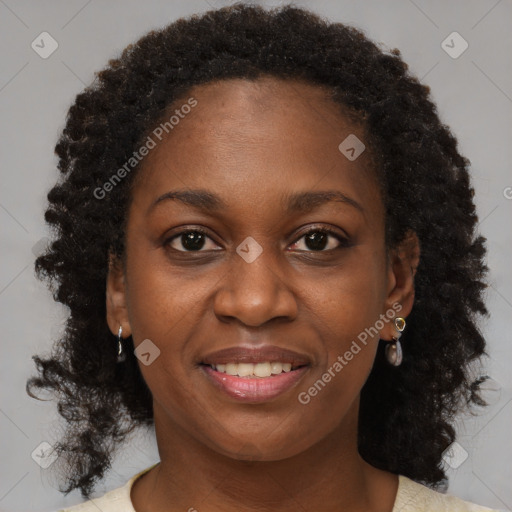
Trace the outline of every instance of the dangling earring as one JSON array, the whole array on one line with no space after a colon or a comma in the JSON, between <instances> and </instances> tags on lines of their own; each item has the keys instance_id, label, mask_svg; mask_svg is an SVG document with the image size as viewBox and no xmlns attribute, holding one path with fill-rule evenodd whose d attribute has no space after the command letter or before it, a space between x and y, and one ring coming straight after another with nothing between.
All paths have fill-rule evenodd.
<instances>
[{"instance_id":1,"label":"dangling earring","mask_svg":"<svg viewBox=\"0 0 512 512\"><path fill-rule=\"evenodd\" d=\"M385 351L388 362L394 366L399 366L402 361L402 350L401 345L399 339L406 325L405 319L401 317L397 317L394 321L394 324L397 331L397 335L393 337L391 342L387 344Z\"/></svg>"},{"instance_id":2,"label":"dangling earring","mask_svg":"<svg viewBox=\"0 0 512 512\"><path fill-rule=\"evenodd\" d=\"M120 324L118 334L117 340L118 338L118 351L117 362L119 363L124 361L125 359L125 355L123 351L122 340L122 327Z\"/></svg>"}]
</instances>

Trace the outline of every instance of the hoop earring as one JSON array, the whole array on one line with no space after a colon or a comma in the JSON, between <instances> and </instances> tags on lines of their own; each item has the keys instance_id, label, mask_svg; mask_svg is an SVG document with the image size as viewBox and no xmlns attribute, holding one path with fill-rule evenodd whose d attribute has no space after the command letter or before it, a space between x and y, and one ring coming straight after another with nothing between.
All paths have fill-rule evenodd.
<instances>
[{"instance_id":1,"label":"hoop earring","mask_svg":"<svg viewBox=\"0 0 512 512\"><path fill-rule=\"evenodd\" d=\"M387 344L385 351L387 360L391 365L395 366L399 366L402 362L403 357L401 344L399 340L406 325L405 319L401 317L397 317L394 321L394 324L397 331L397 335L393 337L391 342Z\"/></svg>"},{"instance_id":2,"label":"hoop earring","mask_svg":"<svg viewBox=\"0 0 512 512\"><path fill-rule=\"evenodd\" d=\"M122 340L122 327L120 324L117 337L118 343L118 347L117 362L119 363L125 361L126 357L123 351Z\"/></svg>"}]
</instances>

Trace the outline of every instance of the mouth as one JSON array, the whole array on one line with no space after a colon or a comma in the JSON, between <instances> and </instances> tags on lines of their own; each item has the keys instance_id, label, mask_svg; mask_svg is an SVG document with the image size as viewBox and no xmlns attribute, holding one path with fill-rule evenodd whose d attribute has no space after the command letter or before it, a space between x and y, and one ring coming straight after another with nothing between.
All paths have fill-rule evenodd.
<instances>
[{"instance_id":1,"label":"mouth","mask_svg":"<svg viewBox=\"0 0 512 512\"><path fill-rule=\"evenodd\" d=\"M208 381L216 391L220 391L222 395L238 402L255 404L269 402L278 398L295 387L304 376L310 368L310 364L304 365L292 366L291 363L269 362L261 362L256 364L248 363L233 363L222 364L201 364L200 367L206 376Z\"/></svg>"},{"instance_id":2,"label":"mouth","mask_svg":"<svg viewBox=\"0 0 512 512\"><path fill-rule=\"evenodd\" d=\"M199 363L199 367L203 372L210 384L225 397L248 403L257 403L270 401L282 395L297 385L311 367L312 361L307 355L269 344L257 346L239 345L217 351L203 356Z\"/></svg>"}]
</instances>

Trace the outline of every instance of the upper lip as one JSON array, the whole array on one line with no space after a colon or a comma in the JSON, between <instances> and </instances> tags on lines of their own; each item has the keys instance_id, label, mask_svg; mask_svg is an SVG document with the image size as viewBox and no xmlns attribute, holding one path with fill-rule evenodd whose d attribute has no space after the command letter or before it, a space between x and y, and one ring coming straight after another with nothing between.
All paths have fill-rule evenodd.
<instances>
[{"instance_id":1,"label":"upper lip","mask_svg":"<svg viewBox=\"0 0 512 512\"><path fill-rule=\"evenodd\" d=\"M232 363L250 363L273 362L290 363L293 367L309 365L311 361L307 356L288 349L272 345L262 345L257 347L234 346L210 353L203 357L201 361L203 364L212 365Z\"/></svg>"}]
</instances>

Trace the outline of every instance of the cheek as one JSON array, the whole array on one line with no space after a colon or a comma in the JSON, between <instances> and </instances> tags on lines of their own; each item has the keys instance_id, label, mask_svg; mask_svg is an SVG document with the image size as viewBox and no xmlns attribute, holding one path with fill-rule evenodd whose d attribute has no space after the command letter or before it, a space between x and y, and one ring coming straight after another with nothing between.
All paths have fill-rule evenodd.
<instances>
[{"instance_id":1,"label":"cheek","mask_svg":"<svg viewBox=\"0 0 512 512\"><path fill-rule=\"evenodd\" d=\"M129 317L135 343L148 338L161 345L165 345L178 338L177 334L184 331L187 324L197 313L215 282L215 276L205 270L198 270L194 273L189 269L184 270L172 266L165 260L165 254L160 250L153 248L142 242L133 245L128 258L127 271L129 278L129 285L127 295L127 301Z\"/></svg>"},{"instance_id":2,"label":"cheek","mask_svg":"<svg viewBox=\"0 0 512 512\"><path fill-rule=\"evenodd\" d=\"M147 346L150 353L150 364L146 365L142 358L139 364L142 375L157 402L168 405L172 404L173 416L178 417L188 409L199 408L193 389L188 383L193 371L197 371L193 363L196 349L193 343L202 320L209 314L211 317L211 294L220 277L210 269L184 270L171 266L165 259L165 254L160 250L156 250L141 242L131 245L127 263L127 271L129 283L127 294L128 313L135 348L140 351ZM153 360L153 353L158 354Z\"/></svg>"},{"instance_id":3,"label":"cheek","mask_svg":"<svg viewBox=\"0 0 512 512\"><path fill-rule=\"evenodd\" d=\"M371 258L361 251L352 257L344 268L332 273L329 279L305 279L303 289L309 291L301 297L303 321L313 324L322 341L321 358L310 379L297 390L298 403L304 408L302 413L309 418L324 417L321 428L326 432L338 425L358 396L372 368L379 340L379 329L375 326L382 312L382 301L385 294L385 277L377 259ZM311 425L312 430L321 427ZM327 409L329 414L325 415Z\"/></svg>"},{"instance_id":4,"label":"cheek","mask_svg":"<svg viewBox=\"0 0 512 512\"><path fill-rule=\"evenodd\" d=\"M315 322L320 326L324 326L324 339L329 340L329 350L337 349L341 351L349 347L351 341L357 338L359 334L375 324L381 313L386 294L386 278L383 265L380 265L377 257L370 258L367 251L362 249L354 252L343 268L333 270L328 278L318 279L314 277L305 278L302 285L302 289L307 291L307 295L303 295L301 299L307 309L311 309L312 317L316 316L321 321Z\"/></svg>"},{"instance_id":5,"label":"cheek","mask_svg":"<svg viewBox=\"0 0 512 512\"><path fill-rule=\"evenodd\" d=\"M380 265L375 265L376 260L367 258L361 253L354 258L357 262L350 266L349 270L333 274L332 278L326 281L311 282L306 288L312 290L304 300L305 307L310 309L310 320L314 322L324 341L324 358L319 366L318 379L324 379L316 386L324 392L326 400L337 399L332 394L345 397L349 400L359 393L373 365L380 335L382 306L385 295L385 277ZM343 393L339 394L342 387Z\"/></svg>"}]
</instances>

